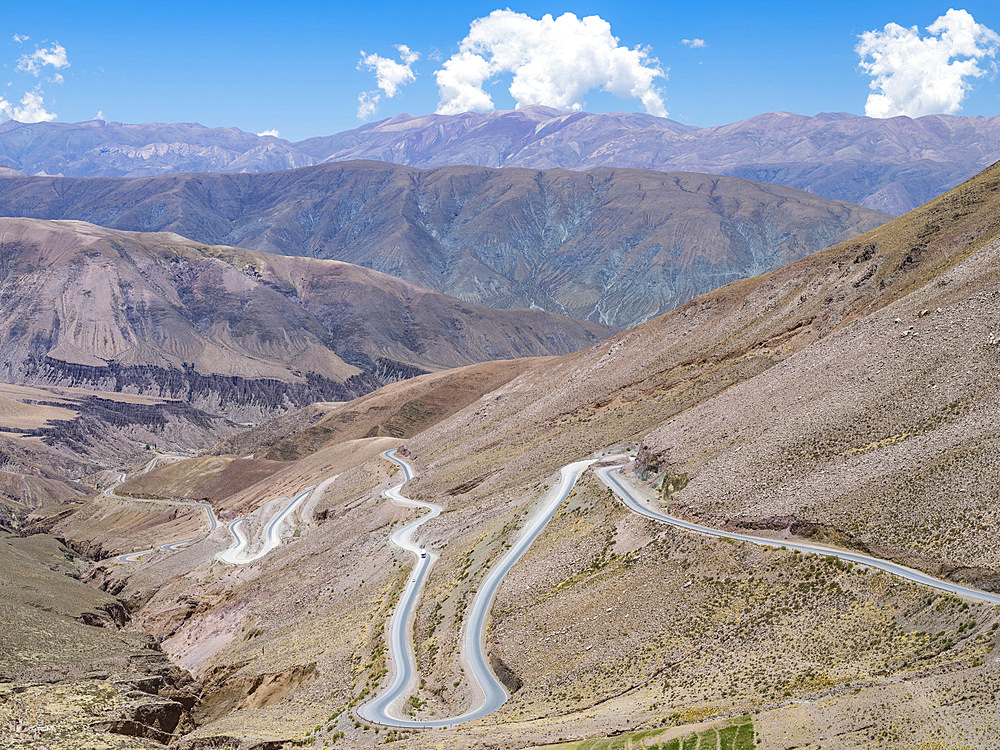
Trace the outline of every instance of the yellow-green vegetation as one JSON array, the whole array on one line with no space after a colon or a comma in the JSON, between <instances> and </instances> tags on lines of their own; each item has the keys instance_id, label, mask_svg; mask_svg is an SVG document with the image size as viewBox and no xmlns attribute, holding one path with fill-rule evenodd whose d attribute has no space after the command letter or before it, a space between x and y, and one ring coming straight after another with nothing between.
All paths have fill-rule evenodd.
<instances>
[{"instance_id":1,"label":"yellow-green vegetation","mask_svg":"<svg viewBox=\"0 0 1000 750\"><path fill-rule=\"evenodd\" d=\"M906 432L887 437L883 439L875 441L863 446L852 448L838 454L843 457L846 457L889 446L901 441L912 435L914 433Z\"/></svg>"},{"instance_id":2,"label":"yellow-green vegetation","mask_svg":"<svg viewBox=\"0 0 1000 750\"><path fill-rule=\"evenodd\" d=\"M80 680L45 684L0 684L0 746L12 750L36 750L40 748L52 750L144 750L163 747L163 745L137 737L98 731L91 724L112 719L130 702L113 680Z\"/></svg>"},{"instance_id":3,"label":"yellow-green vegetation","mask_svg":"<svg viewBox=\"0 0 1000 750\"><path fill-rule=\"evenodd\" d=\"M544 750L752 750L756 747L753 723L749 715L727 722L717 723L702 729L661 728L627 733L610 737L590 739L554 745L544 746Z\"/></svg>"},{"instance_id":4,"label":"yellow-green vegetation","mask_svg":"<svg viewBox=\"0 0 1000 750\"><path fill-rule=\"evenodd\" d=\"M503 659L516 674L538 675L515 694L503 711L518 721L546 721L553 716L576 716L579 724L591 717L610 717L611 726L661 725L679 726L728 715L763 712L788 701L856 690L888 681L961 670L988 661L994 648L996 615L989 606L970 604L837 559L705 538L658 525L626 513L594 480L585 477L577 487L577 502L567 504L526 556L518 593L500 589L492 619Z\"/></svg>"},{"instance_id":5,"label":"yellow-green vegetation","mask_svg":"<svg viewBox=\"0 0 1000 750\"><path fill-rule=\"evenodd\" d=\"M37 535L25 538L0 537L0 637L0 679L11 680L50 678L53 673L63 676L85 674L93 671L119 668L132 657L144 656L160 659L147 636L116 630L114 621L123 617L122 605L113 596L89 586L72 576L78 575L78 562L75 554L52 536Z\"/></svg>"}]
</instances>

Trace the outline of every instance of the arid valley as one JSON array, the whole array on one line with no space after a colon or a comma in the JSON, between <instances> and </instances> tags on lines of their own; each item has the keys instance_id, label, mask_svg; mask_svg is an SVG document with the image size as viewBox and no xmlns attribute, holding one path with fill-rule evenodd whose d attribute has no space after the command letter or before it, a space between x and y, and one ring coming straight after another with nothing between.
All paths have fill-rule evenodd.
<instances>
[{"instance_id":1,"label":"arid valley","mask_svg":"<svg viewBox=\"0 0 1000 750\"><path fill-rule=\"evenodd\" d=\"M599 15L525 13L487 8L453 51L396 44L386 56L363 51L354 72L376 80L354 103L364 124L286 140L275 132L169 122L55 121L42 94L58 85L85 87L62 44L13 32L26 98L0 101L0 440L0 748L55 750L259 750L369 748L464 750L978 750L1000 745L1000 117L973 113L1000 45L986 9L951 10L910 29L871 11L851 11L859 70L872 79L865 114L767 112L707 127L668 117L663 94L697 66L666 70L647 47L622 42ZM421 65L436 66L433 115L393 110L404 85L418 92ZM584 108L583 95L641 106L641 114ZM673 45L711 62L714 43L693 36ZM107 74L126 87L129 67L121 62Z\"/></svg>"}]
</instances>

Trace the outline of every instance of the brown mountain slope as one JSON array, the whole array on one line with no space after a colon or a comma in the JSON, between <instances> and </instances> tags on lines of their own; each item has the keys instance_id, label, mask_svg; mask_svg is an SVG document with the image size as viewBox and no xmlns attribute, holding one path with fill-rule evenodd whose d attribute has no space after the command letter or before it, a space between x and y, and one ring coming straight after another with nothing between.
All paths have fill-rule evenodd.
<instances>
[{"instance_id":1,"label":"brown mountain slope","mask_svg":"<svg viewBox=\"0 0 1000 750\"><path fill-rule=\"evenodd\" d=\"M863 236L812 255L768 274L737 282L700 297L644 325L626 331L599 345L534 369L412 442L414 452L427 460L440 456L443 464L432 463L418 484L426 484L428 493L451 485L453 472L468 479L480 464L501 467L491 483L526 472L546 476L570 454L578 456L621 440L634 439L686 409L764 371L824 337L937 280L949 269L980 251L1000 234L1000 166L995 166L938 199ZM451 443L445 432L463 435L469 451L444 453L437 446Z\"/></svg>"},{"instance_id":2,"label":"brown mountain slope","mask_svg":"<svg viewBox=\"0 0 1000 750\"><path fill-rule=\"evenodd\" d=\"M567 462L616 445L642 443L636 469L652 485L671 475L681 492L664 495L674 510L719 524L812 536L831 543L856 547L989 589L1000 590L1000 557L991 541L1000 530L991 509L998 475L997 392L1000 232L1000 167L993 167L939 199L870 233L757 278L732 284L590 349L537 367L404 444L421 472L407 493L444 505L445 511L425 536L440 556L430 577L415 629L426 689L418 697L439 709L455 710L465 698L447 687L456 671L462 604L504 534L519 524L535 486ZM654 726L661 706L738 713L774 705L784 697L871 679L863 714L876 725L894 725L878 701L891 692L908 727L921 720L948 727L946 736L976 743L998 709L995 698L967 692L976 717L964 726L950 718L941 681L915 688L939 714L894 688L892 674L925 676L932 658L902 644L925 643L933 632L967 632L963 604L884 580L864 581L836 575L837 586L817 592L807 580L817 566L734 544L706 541L628 517L596 485L580 488L555 526L536 542L525 565L500 587L491 627L497 655L526 685L489 723L553 731L552 713L565 715L564 728L590 722L621 727L628 715ZM996 648L996 634L973 627L972 641L957 636L948 644L971 649L943 671L958 681L986 679L985 675L958 676L963 657ZM873 628L894 642L899 662L849 672L875 655L857 635ZM846 728L842 747L855 747L866 722L830 703L831 720ZM766 747L785 747L787 719L778 719ZM805 632L830 634L821 645L786 640ZM856 619L869 606L887 617L877 625ZM991 607L978 607L976 617L996 622ZM951 613L932 626L934 610ZM716 574L701 568L713 556ZM833 591L845 600L818 600ZM698 614L684 612L699 600Z\"/></svg>"},{"instance_id":3,"label":"brown mountain slope","mask_svg":"<svg viewBox=\"0 0 1000 750\"><path fill-rule=\"evenodd\" d=\"M0 537L0 704L0 735L9 747L25 748L49 745L55 737L62 748L153 749L194 728L189 711L199 691L188 675L175 667L150 636L126 630L127 608L122 601L79 580L90 564L52 536L36 535L24 538Z\"/></svg>"},{"instance_id":4,"label":"brown mountain slope","mask_svg":"<svg viewBox=\"0 0 1000 750\"><path fill-rule=\"evenodd\" d=\"M990 587L996 572L996 517L984 511L996 464L995 347L987 336L997 317L996 274L1000 219L1000 168L994 168L905 218L764 276L730 285L585 351L544 361L404 443L420 475L405 492L440 503L445 511L419 530L420 542L437 554L413 627L421 680L411 705L418 717L457 713L472 701L459 646L471 597L562 465L603 448L644 443L637 469L651 493L664 472L688 474L689 485L669 500L680 511L722 523L817 535L833 543L852 544ZM997 611L866 570L665 528L623 509L593 477L585 479L498 590L488 635L489 657L521 686L506 705L476 725L397 737L400 748L519 746L751 713L761 748L817 745L845 750L880 747L884 737L939 736L954 746L988 746L1000 709L992 689L1000 667ZM228 543L224 531L173 556L162 554L129 571L105 571L103 581L143 605L137 624L163 639L164 649L206 681L209 704L234 708L210 713L191 739L238 735L247 742L302 738L306 732L352 747L374 747L386 738L357 721L351 709L385 680L385 625L410 571L409 559L388 544L388 537L414 514L379 497L398 476L382 459L324 468L345 473L316 502L299 535L253 566L220 569L211 557ZM253 507L316 481L324 451L347 450L342 442L299 460L241 494L230 508ZM246 686L269 681L286 685L315 664L315 678L271 705L254 704ZM369 437L365 459L396 440Z\"/></svg>"},{"instance_id":5,"label":"brown mountain slope","mask_svg":"<svg viewBox=\"0 0 1000 750\"><path fill-rule=\"evenodd\" d=\"M589 171L498 169L462 166L425 170L374 162L350 162L265 174L194 174L135 179L12 178L0 181L0 215L82 220L120 229L175 232L202 242L243 246L275 253L342 260L388 273L469 301L503 308L535 307L622 327L645 320L726 282L769 270L879 225L887 215L789 188L726 177L604 168Z\"/></svg>"},{"instance_id":6,"label":"brown mountain slope","mask_svg":"<svg viewBox=\"0 0 1000 750\"><path fill-rule=\"evenodd\" d=\"M267 421L253 428L222 439L206 456L171 462L162 462L152 470L129 478L117 492L123 495L164 498L179 497L207 500L217 507L231 505L232 497L249 494L245 491L255 485L266 487L268 477L289 469L305 485L316 485L327 478L323 461L301 461L330 447L371 438L410 438L455 413L480 397L548 359L533 358L487 362L421 376L390 384L353 401L336 403L318 403Z\"/></svg>"},{"instance_id":7,"label":"brown mountain slope","mask_svg":"<svg viewBox=\"0 0 1000 750\"><path fill-rule=\"evenodd\" d=\"M54 383L178 398L210 411L251 419L312 401L348 398L371 390L379 384L426 371L495 358L568 352L602 338L608 329L539 311L500 311L461 302L369 270L335 262L276 257L235 248L208 247L176 236L118 232L81 223L9 219L0 221L0 347L3 379L9 382Z\"/></svg>"},{"instance_id":8,"label":"brown mountain slope","mask_svg":"<svg viewBox=\"0 0 1000 750\"><path fill-rule=\"evenodd\" d=\"M997 356L985 333L996 317L995 244L1000 236L1000 167L994 167L935 201L868 234L759 277L731 284L588 350L538 366L405 444L421 471L409 492L444 505L447 510L432 539L444 550L428 589L445 591L486 524L509 518L526 489L568 462L607 447L644 440L639 471L659 481L665 471L687 475L695 483L672 499L692 515L705 514L716 522L816 533L944 574L994 587L1000 583L1000 563L987 541L995 531L983 503L995 478L995 461L980 465L994 449L996 385L988 380L990 357ZM931 350L946 330L955 340L933 356L901 336L920 309L950 308L927 345ZM451 644L459 632L443 624L432 629L436 640ZM834 490L828 486L831 461L846 484ZM815 353L824 376L812 382L818 368L798 367ZM940 480L936 503L927 503L922 490ZM815 409L818 413L794 426L783 422ZM450 661L439 659L442 681L451 671ZM964 308L981 323L961 325ZM951 499L951 491L965 486L968 499ZM419 618L434 623L429 602ZM916 451L898 462L891 451ZM930 330L936 313L918 319Z\"/></svg>"},{"instance_id":9,"label":"brown mountain slope","mask_svg":"<svg viewBox=\"0 0 1000 750\"><path fill-rule=\"evenodd\" d=\"M670 502L680 514L711 519L713 525L745 526L825 537L992 591L1000 591L1000 552L997 548L996 490L1000 483L1000 326L1000 240L995 233L991 242L930 277L906 296L834 332L758 377L738 385L669 421L642 440L644 449L663 471L688 477L687 485Z\"/></svg>"},{"instance_id":10,"label":"brown mountain slope","mask_svg":"<svg viewBox=\"0 0 1000 750\"><path fill-rule=\"evenodd\" d=\"M169 445L175 450L193 451L203 449L240 428L236 424L177 401L145 396L63 387L37 387L0 383L0 528L19 533L38 528L47 528L55 517L66 515L85 502L97 482L107 481L103 473L108 468L149 460L148 447Z\"/></svg>"},{"instance_id":11,"label":"brown mountain slope","mask_svg":"<svg viewBox=\"0 0 1000 750\"><path fill-rule=\"evenodd\" d=\"M218 454L254 454L262 458L279 461L297 460L331 444L361 438L385 436L403 439L412 437L463 408L486 393L494 390L545 359L521 359L488 362L422 376L390 385L350 402L313 404L302 411L278 417L251 430L231 436L214 447L212 452Z\"/></svg>"},{"instance_id":12,"label":"brown mountain slope","mask_svg":"<svg viewBox=\"0 0 1000 750\"><path fill-rule=\"evenodd\" d=\"M178 461L163 462L150 471L131 477L116 490L116 494L141 498L157 498L161 499L184 498L217 504L232 494L240 492L285 468L285 463L254 458L219 457L192 457Z\"/></svg>"}]
</instances>

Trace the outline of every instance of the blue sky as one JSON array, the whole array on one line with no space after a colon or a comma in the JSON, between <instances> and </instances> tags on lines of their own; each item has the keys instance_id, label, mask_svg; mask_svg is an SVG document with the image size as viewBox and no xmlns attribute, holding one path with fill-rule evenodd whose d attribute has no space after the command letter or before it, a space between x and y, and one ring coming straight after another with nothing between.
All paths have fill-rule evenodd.
<instances>
[{"instance_id":1,"label":"blue sky","mask_svg":"<svg viewBox=\"0 0 1000 750\"><path fill-rule=\"evenodd\" d=\"M473 20L505 7L539 20L544 14L600 15L623 47L644 46L668 75L653 82L671 119L700 126L723 124L768 111L785 110L808 114L834 110L864 114L870 77L859 69L858 35L892 22L924 29L952 7L967 10L979 24L1000 31L1000 2L984 0L954 4L924 1L811 3L795 2L602 2L550 3L414 2L349 3L167 2L54 2L7 4L0 43L3 95L13 108L28 91L40 95L43 108L65 122L92 119L101 111L105 119L129 122L198 122L211 126L234 126L254 132L276 129L290 141L356 127L359 92L376 90L374 72L357 69L361 51L394 59L400 57L393 45L404 44L421 56L411 66L414 77L388 98L383 94L370 120L405 112L427 114L440 105L435 73L458 49ZM990 73L967 80L973 88L961 97L961 114L994 115L1000 113L1000 82ZM589 111L642 111L641 101L592 90L581 99ZM36 75L17 60L58 43L64 49L68 67L39 64ZM509 73L502 72L484 87L497 109L513 107ZM988 71L1000 54L982 59L981 68ZM704 39L704 47L685 46L680 40ZM15 43L13 34L30 37Z\"/></svg>"}]
</instances>

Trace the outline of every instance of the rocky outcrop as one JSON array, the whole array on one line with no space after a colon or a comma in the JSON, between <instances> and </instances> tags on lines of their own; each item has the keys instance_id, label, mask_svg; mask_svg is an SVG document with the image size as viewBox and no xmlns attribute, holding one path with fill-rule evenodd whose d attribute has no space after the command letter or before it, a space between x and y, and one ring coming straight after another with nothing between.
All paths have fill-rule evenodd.
<instances>
[{"instance_id":1,"label":"rocky outcrop","mask_svg":"<svg viewBox=\"0 0 1000 750\"><path fill-rule=\"evenodd\" d=\"M490 666L494 673L500 681L511 694L515 693L523 687L523 682L517 675L503 660L499 649L495 644L491 644L489 652Z\"/></svg>"},{"instance_id":2,"label":"rocky outcrop","mask_svg":"<svg viewBox=\"0 0 1000 750\"><path fill-rule=\"evenodd\" d=\"M195 710L195 718L199 724L206 724L239 708L258 708L279 702L316 676L316 663L296 665L275 673L255 674L243 674L238 671L245 665L228 665L217 667L209 672L204 681L203 695Z\"/></svg>"},{"instance_id":3,"label":"rocky outcrop","mask_svg":"<svg viewBox=\"0 0 1000 750\"><path fill-rule=\"evenodd\" d=\"M123 735L148 739L165 744L169 743L174 737L184 715L183 707L175 701L150 701L129 706L120 718L92 723L91 727L98 730Z\"/></svg>"},{"instance_id":4,"label":"rocky outcrop","mask_svg":"<svg viewBox=\"0 0 1000 750\"><path fill-rule=\"evenodd\" d=\"M217 414L229 414L235 418L258 419L316 402L349 400L372 390L378 386L378 380L367 374L353 376L343 383L310 372L302 383L288 382L271 378L249 378L231 375L202 374L189 367L173 369L148 365L123 365L112 360L105 366L92 366L65 362L47 356L28 359L17 379L36 384L69 386L109 392L137 393L171 400L163 403L140 403L115 401L94 396L81 401L81 416L70 422L58 422L35 433L49 443L85 440L93 423L121 427L133 425L162 429L173 418L185 421L201 429L218 434L227 427Z\"/></svg>"},{"instance_id":5,"label":"rocky outcrop","mask_svg":"<svg viewBox=\"0 0 1000 750\"><path fill-rule=\"evenodd\" d=\"M163 666L152 674L135 676L119 680L118 685L119 689L126 691L130 702L123 706L116 718L96 722L90 726L97 730L147 739L167 744L195 728L192 711L197 705L199 685L184 671L172 666Z\"/></svg>"},{"instance_id":6,"label":"rocky outcrop","mask_svg":"<svg viewBox=\"0 0 1000 750\"><path fill-rule=\"evenodd\" d=\"M126 607L121 603L116 601L105 605L97 610L82 613L77 619L85 624L97 627L105 627L120 628L124 627L128 620L128 615Z\"/></svg>"},{"instance_id":7,"label":"rocky outcrop","mask_svg":"<svg viewBox=\"0 0 1000 750\"><path fill-rule=\"evenodd\" d=\"M183 739L172 746L177 750L283 750L287 745L286 740L268 740L264 741L248 740L230 735L220 735L218 736Z\"/></svg>"}]
</instances>

